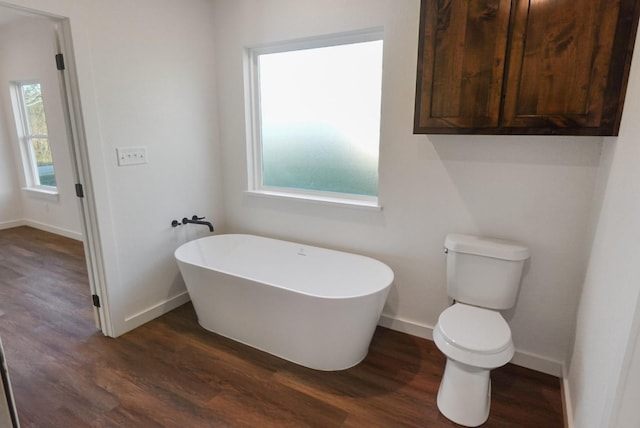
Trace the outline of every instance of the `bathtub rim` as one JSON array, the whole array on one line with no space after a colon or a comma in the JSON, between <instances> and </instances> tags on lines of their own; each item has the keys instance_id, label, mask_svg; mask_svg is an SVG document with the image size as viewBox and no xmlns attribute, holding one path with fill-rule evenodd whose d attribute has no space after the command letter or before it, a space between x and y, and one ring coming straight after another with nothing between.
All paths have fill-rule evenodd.
<instances>
[{"instance_id":1,"label":"bathtub rim","mask_svg":"<svg viewBox=\"0 0 640 428\"><path fill-rule=\"evenodd\" d=\"M194 239L180 245L174 252L174 257L178 263L182 263L240 278L251 282L263 284L269 286L319 299L336 300L354 299L372 295L386 291L393 285L395 278L395 272L385 263L372 257L354 253L306 244L280 239L245 233L225 233L223 234L211 235ZM360 258L371 260L380 266L389 275L389 279L385 286L377 287L373 291L356 294L342 295L336 296L320 295L295 289L271 282L260 279L253 278L233 272L222 269L215 269L204 264L186 260L178 254L183 248L195 242L213 239L223 236L245 236L280 242L337 253L341 253Z\"/></svg>"}]
</instances>

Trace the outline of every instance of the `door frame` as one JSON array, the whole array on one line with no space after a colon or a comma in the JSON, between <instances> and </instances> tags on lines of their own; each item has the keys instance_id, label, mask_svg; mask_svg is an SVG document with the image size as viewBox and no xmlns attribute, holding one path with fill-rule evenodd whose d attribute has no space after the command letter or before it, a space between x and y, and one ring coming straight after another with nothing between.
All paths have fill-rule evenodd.
<instances>
[{"instance_id":1,"label":"door frame","mask_svg":"<svg viewBox=\"0 0 640 428\"><path fill-rule=\"evenodd\" d=\"M72 167L76 183L80 184L82 189L82 197L78 196L83 239L91 296L97 296L97 302L92 302L96 327L101 329L106 336L113 336L109 314L103 261L101 253L101 244L99 231L97 225L96 207L87 151L87 143L79 95L79 90L72 45L70 22L68 18L58 19L55 25L58 53L63 55L65 66L59 73L60 90L63 101L63 111L68 132Z\"/></svg>"}]
</instances>

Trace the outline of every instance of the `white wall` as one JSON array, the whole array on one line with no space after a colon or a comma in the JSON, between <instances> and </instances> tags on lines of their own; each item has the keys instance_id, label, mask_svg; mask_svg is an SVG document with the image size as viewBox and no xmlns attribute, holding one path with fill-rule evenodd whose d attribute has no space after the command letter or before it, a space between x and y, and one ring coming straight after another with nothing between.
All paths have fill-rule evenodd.
<instances>
[{"instance_id":1,"label":"white wall","mask_svg":"<svg viewBox=\"0 0 640 428\"><path fill-rule=\"evenodd\" d=\"M8 202L13 206L3 215L8 226L22 223L81 240L81 228L78 205L76 200L67 132L65 126L59 87L58 73L55 66L54 57L56 53L53 22L42 19L30 19L25 17L14 23L0 27L0 101L4 114L2 120L4 139L0 137L3 145L1 162L9 167L2 174L6 176L1 185L11 197ZM47 118L49 137L54 164L58 191L58 197L54 199L19 190L26 186L18 145L19 146L9 89L11 81L36 79L41 82Z\"/></svg>"},{"instance_id":2,"label":"white wall","mask_svg":"<svg viewBox=\"0 0 640 428\"><path fill-rule=\"evenodd\" d=\"M624 428L636 426L640 420L640 408L637 402L640 395L640 339L639 335L640 313L640 305L638 305L636 311L636 328L632 332L626 354L628 358L628 371L624 372L623 380L618 390L620 394L616 403L614 403L613 423L611 425L617 428ZM635 341L635 346L632 345Z\"/></svg>"},{"instance_id":3,"label":"white wall","mask_svg":"<svg viewBox=\"0 0 640 428\"><path fill-rule=\"evenodd\" d=\"M172 253L181 242L209 233L207 227L190 225L175 229L170 227L171 220L197 214L211 219L219 230L223 228L222 209L222 177L217 145L215 74L212 40L214 36L211 4L206 0L181 1L177 0L108 1L90 1L92 63L95 76L95 100L100 121L101 148L111 201L110 208L118 255L119 278L111 282L109 292L117 291L115 317L133 326L145 320L149 309L178 297L175 302L186 301L187 295ZM115 152L116 146L147 146L149 163L141 166L117 167Z\"/></svg>"},{"instance_id":4,"label":"white wall","mask_svg":"<svg viewBox=\"0 0 640 428\"><path fill-rule=\"evenodd\" d=\"M71 31L95 202L107 291L102 297L108 301L111 315L109 330L116 336L186 301L187 296L173 256L174 251L182 242L209 233L206 228L193 225L172 229L170 221L195 214L205 215L223 230L221 172L217 146L215 75L212 44L213 34L212 6L208 0L190 0L187 6L182 0L115 0L107 2L99 0L10 0L10 4L26 7L70 19ZM147 146L149 164L138 166L116 167L115 147Z\"/></svg>"},{"instance_id":5,"label":"white wall","mask_svg":"<svg viewBox=\"0 0 640 428\"><path fill-rule=\"evenodd\" d=\"M8 129L7 116L4 111L3 103L0 102L0 229L12 227L16 225L21 224L23 216L20 186L18 179L17 172L15 168L14 153L8 133ZM0 74L0 81L4 81L3 77ZM0 49L0 58L2 58L2 52Z\"/></svg>"},{"instance_id":6,"label":"white wall","mask_svg":"<svg viewBox=\"0 0 640 428\"><path fill-rule=\"evenodd\" d=\"M14 160L14 151L9 133L9 126L11 126L9 112L5 112L4 102L0 102L0 228L6 228L21 224L23 216L22 204L20 190L20 186ZM0 58L4 58L4 45L0 36ZM8 81L1 75L2 71L0 68L0 82ZM0 32L3 30L0 26Z\"/></svg>"},{"instance_id":7,"label":"white wall","mask_svg":"<svg viewBox=\"0 0 640 428\"><path fill-rule=\"evenodd\" d=\"M515 239L531 247L532 257L527 267L516 309L507 313L517 351L516 362L557 374L571 341L579 289L583 281L587 255L589 219L602 143L602 138L578 138L486 136L417 136L412 134L420 2L416 0L241 0L215 2L216 54L221 145L223 149L226 215L230 231L244 231L371 255L391 265L397 277L384 312L383 324L428 337L447 301L442 250L445 235L450 232L471 233ZM247 188L242 48L249 45L366 28L384 26L385 34L379 196L384 208L382 212L253 197L243 193Z\"/></svg>"},{"instance_id":8,"label":"white wall","mask_svg":"<svg viewBox=\"0 0 640 428\"><path fill-rule=\"evenodd\" d=\"M637 396L624 397L625 392L638 391L640 387L638 375L638 354L634 350L640 328L640 171L640 146L638 142L640 127L637 117L640 113L640 69L637 62L639 53L636 47L619 137L606 140L598 188L603 189L601 203L595 210L600 215L594 219L595 235L588 269L579 305L575 343L568 370L568 381L576 428L613 427L620 410L620 426L636 426L639 421L626 425L622 422L635 412L638 417Z\"/></svg>"}]
</instances>

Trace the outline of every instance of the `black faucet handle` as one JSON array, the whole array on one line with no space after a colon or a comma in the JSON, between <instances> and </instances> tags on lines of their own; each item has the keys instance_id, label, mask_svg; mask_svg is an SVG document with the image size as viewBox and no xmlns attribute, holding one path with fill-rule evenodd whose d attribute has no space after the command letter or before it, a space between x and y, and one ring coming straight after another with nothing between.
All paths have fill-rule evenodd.
<instances>
[{"instance_id":1,"label":"black faucet handle","mask_svg":"<svg viewBox=\"0 0 640 428\"><path fill-rule=\"evenodd\" d=\"M205 219L204 215L203 217L198 217L197 215L193 215L191 219L195 221L199 221Z\"/></svg>"}]
</instances>

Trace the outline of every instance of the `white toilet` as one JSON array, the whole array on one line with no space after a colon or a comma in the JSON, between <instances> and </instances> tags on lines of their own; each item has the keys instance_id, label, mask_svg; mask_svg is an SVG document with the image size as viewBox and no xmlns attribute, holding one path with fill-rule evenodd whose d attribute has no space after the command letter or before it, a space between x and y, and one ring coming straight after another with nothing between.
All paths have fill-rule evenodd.
<instances>
[{"instance_id":1,"label":"white toilet","mask_svg":"<svg viewBox=\"0 0 640 428\"><path fill-rule=\"evenodd\" d=\"M499 311L513 307L517 296L524 263L529 257L529 251L527 247L513 242L460 234L449 234L445 239L447 293L456 302L441 313L433 333L434 342L447 358L444 374L438 391L437 404L441 413L457 424L473 427L483 424L488 419L491 397L490 370L505 365L515 354L509 326Z\"/></svg>"}]
</instances>

